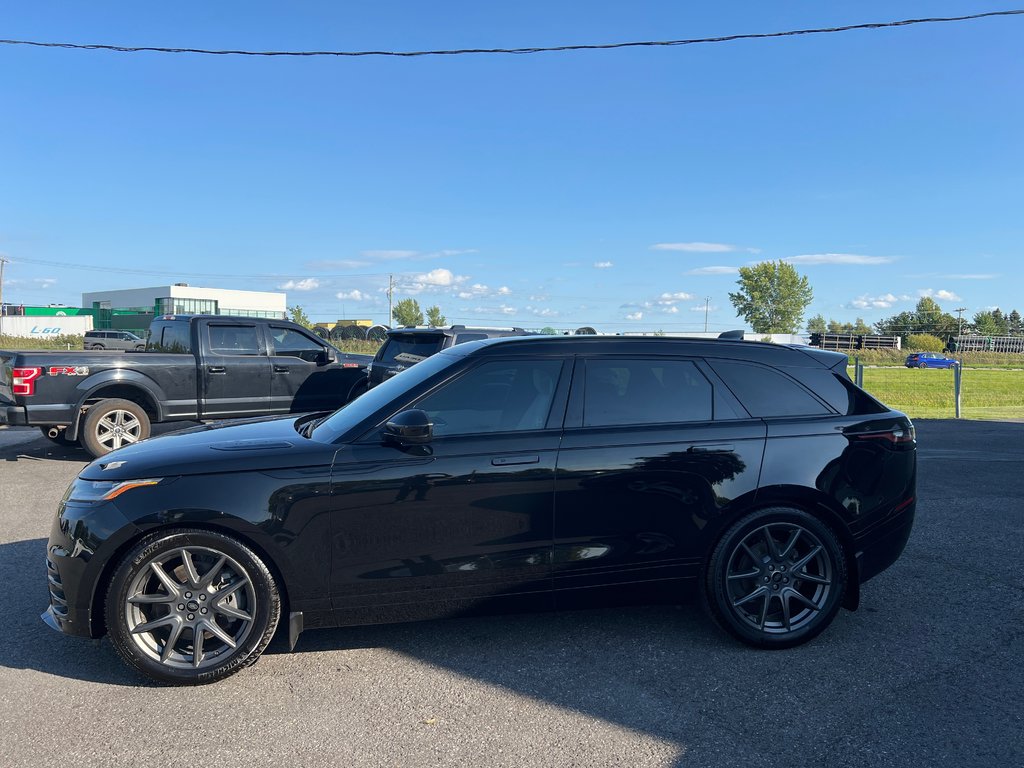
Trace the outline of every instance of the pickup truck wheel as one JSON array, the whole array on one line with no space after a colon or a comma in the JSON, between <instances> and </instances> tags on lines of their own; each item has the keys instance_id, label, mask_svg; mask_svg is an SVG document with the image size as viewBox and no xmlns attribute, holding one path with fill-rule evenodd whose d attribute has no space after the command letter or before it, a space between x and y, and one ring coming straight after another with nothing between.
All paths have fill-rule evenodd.
<instances>
[{"instance_id":1,"label":"pickup truck wheel","mask_svg":"<svg viewBox=\"0 0 1024 768\"><path fill-rule=\"evenodd\" d=\"M61 429L57 437L50 437L49 432L53 427L45 425L40 427L40 430L44 437L56 444L64 446L74 446L79 444L77 440L71 440L66 437L66 430Z\"/></svg>"},{"instance_id":2,"label":"pickup truck wheel","mask_svg":"<svg viewBox=\"0 0 1024 768\"><path fill-rule=\"evenodd\" d=\"M111 451L147 438L150 434L150 421L145 411L137 404L131 401L122 399L111 399L102 401L90 407L85 416L81 436L82 446L94 457L99 457Z\"/></svg>"}]
</instances>

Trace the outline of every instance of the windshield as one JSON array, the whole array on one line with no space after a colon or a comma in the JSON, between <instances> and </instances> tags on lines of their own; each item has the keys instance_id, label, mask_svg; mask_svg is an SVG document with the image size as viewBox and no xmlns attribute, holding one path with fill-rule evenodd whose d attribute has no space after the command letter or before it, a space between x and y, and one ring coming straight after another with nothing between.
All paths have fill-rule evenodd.
<instances>
[{"instance_id":1,"label":"windshield","mask_svg":"<svg viewBox=\"0 0 1024 768\"><path fill-rule=\"evenodd\" d=\"M443 353L431 357L419 364L391 378L376 386L336 411L316 427L312 434L313 439L324 442L332 442L372 416L388 409L393 403L396 408L402 404L402 394L462 359L461 354Z\"/></svg>"}]
</instances>

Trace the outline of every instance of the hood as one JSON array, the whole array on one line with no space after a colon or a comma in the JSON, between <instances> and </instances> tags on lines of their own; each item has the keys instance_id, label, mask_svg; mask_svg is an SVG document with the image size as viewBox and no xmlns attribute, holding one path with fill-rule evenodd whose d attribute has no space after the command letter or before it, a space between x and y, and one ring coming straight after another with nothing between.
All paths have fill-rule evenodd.
<instances>
[{"instance_id":1,"label":"hood","mask_svg":"<svg viewBox=\"0 0 1024 768\"><path fill-rule=\"evenodd\" d=\"M330 464L337 449L335 445L305 438L295 430L295 423L302 417L288 416L253 419L242 422L224 422L196 427L150 439L112 452L93 461L79 474L82 478L92 480L119 480L243 471L260 471Z\"/></svg>"}]
</instances>

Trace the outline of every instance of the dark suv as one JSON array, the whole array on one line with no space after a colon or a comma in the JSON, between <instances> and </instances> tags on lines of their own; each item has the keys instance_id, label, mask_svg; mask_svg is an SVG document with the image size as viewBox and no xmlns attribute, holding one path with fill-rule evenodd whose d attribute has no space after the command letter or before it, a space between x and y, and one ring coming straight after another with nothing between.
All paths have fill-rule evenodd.
<instances>
[{"instance_id":1,"label":"dark suv","mask_svg":"<svg viewBox=\"0 0 1024 768\"><path fill-rule=\"evenodd\" d=\"M145 349L146 340L128 331L108 330L94 330L84 333L84 349L89 350L104 350L102 349L129 351L141 351Z\"/></svg>"},{"instance_id":2,"label":"dark suv","mask_svg":"<svg viewBox=\"0 0 1024 768\"><path fill-rule=\"evenodd\" d=\"M369 388L376 385L430 356L444 349L466 342L500 337L532 335L532 333L521 328L468 327L464 325L453 325L449 327L429 327L411 326L388 330L385 340L367 369Z\"/></svg>"},{"instance_id":3,"label":"dark suv","mask_svg":"<svg viewBox=\"0 0 1024 768\"><path fill-rule=\"evenodd\" d=\"M467 615L475 612L605 606L627 602L682 602L696 593L716 623L747 644L782 649L810 640L826 628L841 609L858 607L861 585L897 560L910 535L915 510L916 444L912 422L857 388L846 375L847 357L839 353L753 342L602 336L537 336L470 342L441 351L329 414L309 414L195 428L116 450L87 466L64 494L46 549L50 605L43 619L69 635L109 635L112 645L131 667L164 683L191 684L218 680L257 660L281 622L293 647L302 629Z\"/></svg>"}]
</instances>

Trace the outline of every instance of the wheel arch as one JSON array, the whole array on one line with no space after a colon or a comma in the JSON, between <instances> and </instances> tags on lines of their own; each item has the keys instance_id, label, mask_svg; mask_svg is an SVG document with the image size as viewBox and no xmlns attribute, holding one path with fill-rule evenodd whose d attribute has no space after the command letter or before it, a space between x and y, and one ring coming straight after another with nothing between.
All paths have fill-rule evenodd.
<instances>
[{"instance_id":1,"label":"wheel arch","mask_svg":"<svg viewBox=\"0 0 1024 768\"><path fill-rule=\"evenodd\" d=\"M230 537L252 550L268 568L275 580L281 604L281 617L287 617L290 603L288 588L281 565L258 540L247 532L236 527L223 526L206 521L176 521L138 528L138 533L121 543L107 560L95 581L90 603L89 618L90 624L89 633L92 638L99 638L106 634L105 616L106 598L115 570L127 553L143 539L156 533L185 529L201 530ZM288 623L279 623L279 630Z\"/></svg>"},{"instance_id":2,"label":"wheel arch","mask_svg":"<svg viewBox=\"0 0 1024 768\"><path fill-rule=\"evenodd\" d=\"M100 380L85 381L79 388L80 392L74 413L72 422L67 429L70 439L77 439L84 412L93 405L106 399L124 399L136 403L144 410L152 423L157 423L163 420L163 408L162 403L165 398L159 387L137 374L126 376L117 376L123 371L109 371L100 375Z\"/></svg>"}]
</instances>

